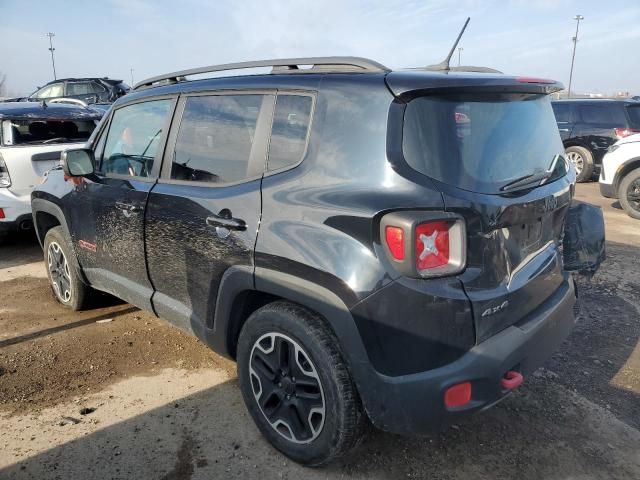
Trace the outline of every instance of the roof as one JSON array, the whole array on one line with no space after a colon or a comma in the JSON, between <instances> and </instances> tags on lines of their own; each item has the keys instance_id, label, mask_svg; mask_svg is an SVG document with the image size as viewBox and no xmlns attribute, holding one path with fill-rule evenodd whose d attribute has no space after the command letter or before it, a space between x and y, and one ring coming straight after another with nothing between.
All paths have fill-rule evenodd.
<instances>
[{"instance_id":1,"label":"roof","mask_svg":"<svg viewBox=\"0 0 640 480\"><path fill-rule=\"evenodd\" d=\"M103 116L104 112L87 107L83 107L60 103L48 104L44 108L41 102L0 102L0 119L25 120L31 119L52 120L75 120L79 119L86 120L98 120Z\"/></svg>"},{"instance_id":2,"label":"roof","mask_svg":"<svg viewBox=\"0 0 640 480\"><path fill-rule=\"evenodd\" d=\"M68 78L61 78L54 80L50 81L43 85L44 86L54 83L62 82L67 81L83 81L100 80L112 84L116 84L121 83L124 81L119 79L114 79L107 77L72 77Z\"/></svg>"},{"instance_id":3,"label":"roof","mask_svg":"<svg viewBox=\"0 0 640 480\"><path fill-rule=\"evenodd\" d=\"M412 90L453 87L485 87L496 90L504 87L510 91L518 92L551 93L563 88L561 83L551 80L503 75L495 70L479 67L456 67L449 70L434 70L427 67L393 71L375 61L358 57L316 57L306 58L281 59L208 66L161 75L144 80L136 84L132 92L118 100L119 104L146 97L217 89L248 88L262 89L285 88L316 88L320 81L328 76L353 81L361 80L366 82L376 77L389 85L393 81L395 87L390 87L394 94L398 95ZM220 72L237 71L260 67L272 67L269 73L250 73L243 75L213 75ZM212 77L187 80L190 75L212 74Z\"/></svg>"}]
</instances>

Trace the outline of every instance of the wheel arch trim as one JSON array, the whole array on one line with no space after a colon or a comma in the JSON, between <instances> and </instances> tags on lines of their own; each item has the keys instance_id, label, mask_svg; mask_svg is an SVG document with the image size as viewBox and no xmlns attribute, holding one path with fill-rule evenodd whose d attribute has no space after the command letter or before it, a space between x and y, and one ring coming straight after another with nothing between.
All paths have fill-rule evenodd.
<instances>
[{"instance_id":1,"label":"wheel arch trim","mask_svg":"<svg viewBox=\"0 0 640 480\"><path fill-rule=\"evenodd\" d=\"M88 280L87 280L77 258L77 253L66 219L62 210L59 206L47 200L39 198L32 198L31 204L32 206L32 213L34 228L41 247L44 247L44 235L41 234L37 219L38 213L46 213L54 217L59 223L62 229L65 238L73 253L71 261L82 282L89 286Z\"/></svg>"}]
</instances>

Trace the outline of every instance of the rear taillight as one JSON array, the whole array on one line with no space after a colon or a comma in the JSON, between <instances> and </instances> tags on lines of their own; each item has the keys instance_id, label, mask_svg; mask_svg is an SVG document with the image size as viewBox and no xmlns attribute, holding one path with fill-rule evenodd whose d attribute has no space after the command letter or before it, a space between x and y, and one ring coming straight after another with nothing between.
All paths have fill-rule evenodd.
<instances>
[{"instance_id":1,"label":"rear taillight","mask_svg":"<svg viewBox=\"0 0 640 480\"><path fill-rule=\"evenodd\" d=\"M387 226L385 229L385 237L386 243L390 253L394 260L401 261L405 259L404 236L404 232L402 228L393 226Z\"/></svg>"},{"instance_id":2,"label":"rear taillight","mask_svg":"<svg viewBox=\"0 0 640 480\"><path fill-rule=\"evenodd\" d=\"M11 178L10 178L8 170L1 154L0 155L0 188L5 187L10 187L11 185Z\"/></svg>"},{"instance_id":3,"label":"rear taillight","mask_svg":"<svg viewBox=\"0 0 640 480\"><path fill-rule=\"evenodd\" d=\"M382 220L382 236L387 254L393 261L394 268L404 275L414 277L431 277L449 275L459 273L464 269L466 260L466 237L464 220L454 215L445 213L417 212L395 212L384 216Z\"/></svg>"},{"instance_id":4,"label":"rear taillight","mask_svg":"<svg viewBox=\"0 0 640 480\"><path fill-rule=\"evenodd\" d=\"M614 130L616 138L621 139L637 133L640 133L640 129L624 128L615 128Z\"/></svg>"},{"instance_id":5,"label":"rear taillight","mask_svg":"<svg viewBox=\"0 0 640 480\"><path fill-rule=\"evenodd\" d=\"M0 219L4 219L5 218L5 214L3 208L0 208Z\"/></svg>"}]
</instances>

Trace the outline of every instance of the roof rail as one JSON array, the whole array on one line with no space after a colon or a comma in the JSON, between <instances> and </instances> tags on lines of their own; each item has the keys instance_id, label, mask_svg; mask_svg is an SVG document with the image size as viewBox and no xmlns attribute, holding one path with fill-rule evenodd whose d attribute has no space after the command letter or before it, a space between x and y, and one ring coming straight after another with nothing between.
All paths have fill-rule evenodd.
<instances>
[{"instance_id":1,"label":"roof rail","mask_svg":"<svg viewBox=\"0 0 640 480\"><path fill-rule=\"evenodd\" d=\"M184 81L187 76L224 71L264 67L273 67L272 73L315 73L324 71L355 72L389 72L389 68L375 61L359 57L337 57L316 57L280 59L253 61L207 66L174 72L149 78L137 83L132 90L136 90L144 87L150 87L162 83L176 83L180 81ZM312 68L300 69L300 65L312 65Z\"/></svg>"}]
</instances>

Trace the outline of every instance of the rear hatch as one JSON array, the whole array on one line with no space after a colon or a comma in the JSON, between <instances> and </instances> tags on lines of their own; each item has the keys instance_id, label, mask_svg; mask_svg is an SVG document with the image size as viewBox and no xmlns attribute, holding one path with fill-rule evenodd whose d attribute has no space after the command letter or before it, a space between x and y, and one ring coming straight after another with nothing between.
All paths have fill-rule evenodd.
<instances>
[{"instance_id":1,"label":"rear hatch","mask_svg":"<svg viewBox=\"0 0 640 480\"><path fill-rule=\"evenodd\" d=\"M572 196L572 174L566 161L548 94L555 84L543 81L496 76L451 77L443 80L441 88L416 88L416 79L393 78L393 73L388 76L389 87L406 103L403 126L402 149L405 160L413 169L429 177L442 193L446 210L460 214L465 218L467 233L467 267L459 277L472 304L478 343L513 324L524 324L536 308L557 292L564 282L560 249L564 221Z\"/></svg>"},{"instance_id":2,"label":"rear hatch","mask_svg":"<svg viewBox=\"0 0 640 480\"><path fill-rule=\"evenodd\" d=\"M49 119L6 119L1 121L2 135L2 145L0 149L0 156L9 175L11 183L9 188L15 195L20 196L28 195L42 181L44 174L59 164L61 151L72 148L80 148L89 137L95 127L95 120L67 120L53 121Z\"/></svg>"}]
</instances>

